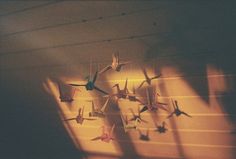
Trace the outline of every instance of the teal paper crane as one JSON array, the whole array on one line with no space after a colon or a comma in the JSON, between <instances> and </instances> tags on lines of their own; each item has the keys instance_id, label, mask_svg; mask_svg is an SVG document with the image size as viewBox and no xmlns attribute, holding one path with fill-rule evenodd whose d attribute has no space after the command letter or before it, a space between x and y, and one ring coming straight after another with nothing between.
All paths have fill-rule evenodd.
<instances>
[{"instance_id":1,"label":"teal paper crane","mask_svg":"<svg viewBox=\"0 0 236 159\"><path fill-rule=\"evenodd\" d=\"M88 82L85 84L70 84L68 85L75 86L85 86L86 90L90 90L88 91L94 90L94 89L107 95L108 93L97 87L95 84L97 77L98 72L96 72L92 80L89 78L88 77Z\"/></svg>"}]
</instances>

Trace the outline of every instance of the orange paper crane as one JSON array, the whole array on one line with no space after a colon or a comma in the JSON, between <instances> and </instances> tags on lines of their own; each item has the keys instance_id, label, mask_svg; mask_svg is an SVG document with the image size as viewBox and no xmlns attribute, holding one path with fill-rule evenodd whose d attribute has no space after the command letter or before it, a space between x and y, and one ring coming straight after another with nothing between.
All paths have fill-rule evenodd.
<instances>
[{"instance_id":1,"label":"orange paper crane","mask_svg":"<svg viewBox=\"0 0 236 159\"><path fill-rule=\"evenodd\" d=\"M106 131L104 126L102 126L102 134L99 136L92 139L91 140L93 141L100 140L104 142L108 143L112 140L114 140L113 133L115 126L115 125L114 123L110 131L111 132Z\"/></svg>"},{"instance_id":2,"label":"orange paper crane","mask_svg":"<svg viewBox=\"0 0 236 159\"><path fill-rule=\"evenodd\" d=\"M117 97L117 100L122 98L125 99L126 99L128 93L127 84L128 80L127 78L125 84L124 89L120 89L119 84L114 84L116 85L112 86L117 88L117 93L109 95L107 96L112 97L114 96Z\"/></svg>"},{"instance_id":3,"label":"orange paper crane","mask_svg":"<svg viewBox=\"0 0 236 159\"><path fill-rule=\"evenodd\" d=\"M83 109L79 108L78 111L78 115L74 118L65 119L64 121L75 120L76 120L77 123L82 125L84 120L95 120L97 119L87 118L83 117L84 111L84 106Z\"/></svg>"}]
</instances>

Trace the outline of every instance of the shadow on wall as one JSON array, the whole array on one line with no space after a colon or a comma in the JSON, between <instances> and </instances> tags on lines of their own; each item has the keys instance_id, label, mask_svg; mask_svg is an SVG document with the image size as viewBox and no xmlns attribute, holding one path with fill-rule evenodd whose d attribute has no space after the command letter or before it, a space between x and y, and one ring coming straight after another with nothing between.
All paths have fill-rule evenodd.
<instances>
[{"instance_id":1,"label":"shadow on wall","mask_svg":"<svg viewBox=\"0 0 236 159\"><path fill-rule=\"evenodd\" d=\"M228 4L220 6L222 4L217 3L209 7L203 8L202 12L195 12L195 9L191 10L191 8L184 8L183 11L178 11L175 13L180 14L180 19L173 20L171 25L173 31L165 35L156 37L156 42L154 43L144 40L143 41L149 48L145 54L143 60L144 63L149 63L150 65L154 65L155 74L160 73L163 68L168 67L175 68L178 72L178 74L173 74L173 72L163 72L162 78L179 76L190 86L192 87L199 97L211 106L209 96L215 96L220 106L225 112L230 121L234 124L236 120L236 111L235 106L236 102L235 97L235 74L236 70L235 63L235 59L232 55L232 46L228 46L233 42L224 39L232 39L232 35L227 34L232 31L231 25L228 25L232 16L229 8L227 13L228 17L223 13L225 10L221 8L229 7ZM220 75L225 77L223 77L228 86L228 89L220 91L212 92L209 87L209 81L208 76ZM215 67L219 73L215 75L215 72L208 72L208 65ZM181 140L177 131L174 137L177 144L181 144ZM179 145L178 150L181 156L185 156L183 149ZM165 92L165 85L161 85L160 89L162 93L168 96ZM170 121L173 128L176 128L176 123L173 118ZM181 16L184 12L188 13L185 17ZM207 19L211 19L208 22Z\"/></svg>"},{"instance_id":2,"label":"shadow on wall","mask_svg":"<svg viewBox=\"0 0 236 159\"><path fill-rule=\"evenodd\" d=\"M169 67L175 68L179 72L177 75L173 73L163 72L162 78L168 77L179 76L185 80L196 92L204 101L210 105L209 100L209 96L221 96L223 97L218 99L221 105L226 112L230 114L235 114L236 112L235 108L232 106L236 103L234 99L235 93L234 85L235 79L234 73L236 72L234 63L235 59L229 52L228 56L222 52L222 44L215 42L214 48L209 48L207 47L202 49L203 51L200 50L196 47L185 49L182 45L188 45L193 41L194 37L188 37L179 33L174 40L168 37L162 37L161 42L157 43L152 46L150 45L148 50L144 56L143 62L153 64L154 68L156 74L160 73L162 68ZM224 76L224 79L227 86L227 90L212 92L209 89L209 82L208 77L212 75L213 76L215 75ZM211 72L207 70L209 65L214 67L218 72L213 71ZM231 121L236 121L233 115L229 117ZM202 43L208 43L208 40L203 40ZM204 32L202 32L202 37L204 37ZM208 51L206 50L214 50L212 51Z\"/></svg>"},{"instance_id":3,"label":"shadow on wall","mask_svg":"<svg viewBox=\"0 0 236 159\"><path fill-rule=\"evenodd\" d=\"M118 149L119 148L121 150L122 154L123 155L118 158L137 158L139 157L138 152L137 152L130 136L129 135L129 134L123 132L121 135L120 132L118 129L122 124L121 124L122 122L121 117L118 115L107 115L106 120L107 126L112 127L113 124L117 125L116 126L113 133L114 136L116 141L114 143ZM117 102L113 99L112 98L109 102L109 106L107 107L106 112L108 112L112 114L114 113L118 113L120 112L120 108ZM102 82L102 89L103 89L110 93L113 92L113 91L109 83L110 82ZM93 98L99 99L98 100L99 103L103 103L104 98L103 100L100 96L98 92ZM100 76L98 77L100 81L108 81L110 80L105 77L107 76ZM119 142L120 139L127 141L128 142Z\"/></svg>"},{"instance_id":4,"label":"shadow on wall","mask_svg":"<svg viewBox=\"0 0 236 159\"><path fill-rule=\"evenodd\" d=\"M0 158L7 158L11 159L16 158L56 158L60 159L67 158L77 159L82 157L83 153L79 152L69 137L60 120L57 111L57 104L44 90L42 86L43 78L28 77L28 80L23 81L18 78L8 77L7 80L1 79L1 116L1 120L3 123L1 127L1 138L0 150L1 148Z\"/></svg>"},{"instance_id":5,"label":"shadow on wall","mask_svg":"<svg viewBox=\"0 0 236 159\"><path fill-rule=\"evenodd\" d=\"M1 116L3 123L1 131L2 137L0 158L74 158L78 159L82 156L69 137L61 122L61 120L57 113L58 109L57 103L42 89L42 84L48 75L42 75L41 78L28 77L33 74L26 74L24 78L27 77L27 81L20 81L16 78L12 77L1 83L1 98L2 104L1 111L3 112ZM207 103L209 103L209 89L207 77L209 74L206 72L208 63L221 69L221 65L229 65L228 59L233 64L229 67L222 67L224 72L231 73L235 73L235 61L232 60L233 57L224 57L227 62L222 64L222 59L220 54L224 54L225 50L230 51L226 39L225 42L222 35L227 28L222 27L222 21L215 17L226 14L219 9L206 7L200 12L196 12L187 8L187 18L173 20L172 28L173 32L157 37L158 42L151 44L147 41L143 41L149 48L144 57L143 62L147 64L155 63L155 73L158 74L162 68L169 66L178 70L179 74L172 74L172 72L167 72L161 77L181 76L197 93ZM221 91L214 94L224 96L218 100L220 104L228 114L233 114L229 116L231 122L235 122L236 109L234 107L236 102L234 96L236 91L228 92ZM125 157L129 157L130 154L137 154L134 146L131 141L130 137L127 134L125 138L130 144L118 143ZM114 122L121 122L119 117L110 116L108 120L111 127ZM176 132L175 138L176 144L181 144L181 140ZM179 147L180 156L185 156L183 149ZM110 85L103 85L104 89L111 91ZM171 119L172 127L176 128L174 119ZM117 105L113 102L112 107L117 108ZM153 115L154 121L159 116ZM224 18L223 24L229 22ZM165 85L161 89L165 93ZM115 131L115 135L119 138L119 134ZM206 16L208 9L210 15ZM202 80L195 80L199 77ZM210 19L208 23L205 22Z\"/></svg>"},{"instance_id":6,"label":"shadow on wall","mask_svg":"<svg viewBox=\"0 0 236 159\"><path fill-rule=\"evenodd\" d=\"M170 18L167 25L171 28L171 31L155 38L155 43L143 40L143 41L149 48L144 57L143 61L148 63L154 59L157 59L157 69L162 68L166 66L170 66L177 69L180 73L180 75L184 77L186 82L188 82L199 95L205 95L201 98L209 103L209 98L207 97L209 94L207 78L204 78L208 75L206 71L208 64L212 64L217 68L226 68L230 70L235 73L235 69L233 69L232 64L235 66L232 62L231 67L226 67L230 65L227 61L233 62L232 58L234 58L231 54L233 50L232 39L232 34L230 34L233 30L232 26L234 22L232 21L233 13L231 4L218 2L214 3L209 2L199 3L192 3L190 2L185 4L190 7L174 8L172 11L174 16ZM194 81L188 76L202 76L201 81ZM165 63L165 60L172 62ZM198 11L200 7L202 11Z\"/></svg>"}]
</instances>

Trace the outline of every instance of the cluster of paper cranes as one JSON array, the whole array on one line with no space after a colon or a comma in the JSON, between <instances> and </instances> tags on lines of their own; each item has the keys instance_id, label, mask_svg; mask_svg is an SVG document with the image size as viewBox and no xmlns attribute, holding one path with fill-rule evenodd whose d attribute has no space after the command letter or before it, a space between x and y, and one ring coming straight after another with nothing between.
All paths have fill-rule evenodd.
<instances>
[{"instance_id":1,"label":"cluster of paper cranes","mask_svg":"<svg viewBox=\"0 0 236 159\"><path fill-rule=\"evenodd\" d=\"M84 117L84 108L79 108L77 116L73 118L65 119L65 121L74 120L79 124L83 124L83 120L97 120L91 117L97 117L101 118L106 117L106 112L105 110L108 105L109 100L114 97L116 102L120 99L126 99L130 101L137 102L142 105L142 109L138 108L138 114L135 114L131 108L130 110L133 117L129 119L120 112L121 119L123 124L123 127L126 132L131 129L138 130L140 139L146 141L150 140L149 135L149 128L145 134L141 132L138 128L138 123L142 122L146 123L149 122L141 118L141 113L142 113L148 110L152 112L156 112L159 109L169 112L167 108L168 104L166 103L158 102L158 98L159 94L154 92L150 93L150 89L146 88L146 92L147 100L146 102L141 101L137 96L134 87L131 94L127 87L128 79L126 79L125 85L123 89L120 88L119 84L116 84L112 87L116 87L117 91L113 94L110 94L105 91L97 86L96 85L96 81L98 76L111 69L118 72L122 70L120 69L131 62L120 62L119 54L112 54L112 64L105 67L100 72L96 72L92 79L90 78L86 79L88 80L86 84L77 84L71 83L68 85L75 87L85 87L89 91L95 90L105 94L105 97L108 97L104 104L101 108L95 106L93 101L91 99L92 109L89 113L89 117ZM115 123L109 131L104 125L102 128L102 134L99 136L90 140L101 140L105 142L109 142L109 141L114 139L112 135L115 127ZM178 116L183 115L190 117L192 117L180 109L176 100L171 99L172 104L174 109L167 117L167 119L174 115ZM160 74L150 78L147 73L145 69L142 69L145 79L140 84L138 88L139 89L146 83L151 87L151 81L160 77L162 75ZM156 131L160 133L165 133L167 130L165 121L164 120L160 126L155 123L156 127ZM60 96L61 102L73 102L73 96L66 95ZM62 93L59 86L60 94Z\"/></svg>"}]
</instances>

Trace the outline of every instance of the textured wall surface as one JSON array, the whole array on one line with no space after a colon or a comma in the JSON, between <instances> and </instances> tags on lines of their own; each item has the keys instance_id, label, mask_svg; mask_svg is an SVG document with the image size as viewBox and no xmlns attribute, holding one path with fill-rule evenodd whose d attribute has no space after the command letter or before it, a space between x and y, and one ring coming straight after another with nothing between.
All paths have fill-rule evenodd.
<instances>
[{"instance_id":1,"label":"textured wall surface","mask_svg":"<svg viewBox=\"0 0 236 159\"><path fill-rule=\"evenodd\" d=\"M236 111L236 79L235 48L233 37L235 30L235 8L232 3L207 1L195 2L187 2L161 1L30 1L0 1L0 63L1 121L0 158L124 158L151 158L232 159L236 157L236 127L235 123ZM84 108L84 116L88 118L88 113L91 109L91 100L100 108L106 100L103 94L97 91L87 91L82 87L76 90L71 103L61 102L57 82L63 85L62 92L70 95L70 91L76 89L65 84L71 83L84 84L88 75L92 76L103 68L111 63L112 54L119 52L120 60L132 62L123 67L120 73L110 70L98 76L96 83L99 87L110 93L116 93L116 89L111 87L118 82L123 89L125 83L128 78L128 88L131 92L136 87L136 94L143 103L147 101L146 92L159 92L158 101L169 104L166 107L168 111L160 110L156 112L144 111L140 116L148 122L136 125L143 134L149 129L149 141L141 141L138 130L130 130L125 133L121 118L121 113L129 119L132 118L131 108L136 114L143 106L136 102L132 102L126 99L121 99L116 103L114 98L109 100L106 111L107 116L93 121L85 120L82 126L73 120L65 121L76 116L79 108ZM101 126L105 126L109 129L115 124L113 135L115 140L108 143L100 141L90 141L101 134ZM185 116L166 118L173 110L171 99L178 101L180 109L188 113L192 118ZM153 80L151 86L144 84L139 90L138 87L145 78L141 68L146 68L147 74L151 77L161 74L160 78ZM168 131L162 134L155 131L156 125L160 125L165 120Z\"/></svg>"}]
</instances>

